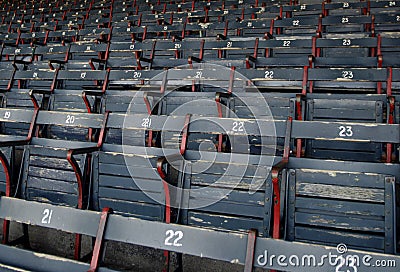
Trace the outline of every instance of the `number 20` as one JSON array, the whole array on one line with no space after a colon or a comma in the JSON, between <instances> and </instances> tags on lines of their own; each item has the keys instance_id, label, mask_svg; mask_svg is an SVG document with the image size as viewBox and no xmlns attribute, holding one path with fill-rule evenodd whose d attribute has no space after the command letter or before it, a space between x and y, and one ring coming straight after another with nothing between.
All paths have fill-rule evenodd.
<instances>
[{"instance_id":1,"label":"number 20","mask_svg":"<svg viewBox=\"0 0 400 272\"><path fill-rule=\"evenodd\" d=\"M75 121L75 117L71 115L67 115L67 117L65 123L68 124L73 124Z\"/></svg>"}]
</instances>

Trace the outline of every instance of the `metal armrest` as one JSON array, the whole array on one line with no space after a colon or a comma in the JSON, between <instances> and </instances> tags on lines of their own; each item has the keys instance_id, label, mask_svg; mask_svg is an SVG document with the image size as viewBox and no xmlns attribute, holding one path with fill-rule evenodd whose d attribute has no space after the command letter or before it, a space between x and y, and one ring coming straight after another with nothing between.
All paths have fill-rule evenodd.
<instances>
[{"instance_id":1,"label":"metal armrest","mask_svg":"<svg viewBox=\"0 0 400 272\"><path fill-rule=\"evenodd\" d=\"M190 56L188 57L188 61L190 64L193 60L194 61L199 63L202 62L202 59L199 58L194 56Z\"/></svg>"},{"instance_id":2,"label":"metal armrest","mask_svg":"<svg viewBox=\"0 0 400 272\"><path fill-rule=\"evenodd\" d=\"M215 98L216 102L218 102L219 103L222 97L226 98L230 98L232 97L232 93L224 92L217 92L216 95L216 100Z\"/></svg>"},{"instance_id":3,"label":"metal armrest","mask_svg":"<svg viewBox=\"0 0 400 272\"><path fill-rule=\"evenodd\" d=\"M165 163L171 164L170 163L170 162L183 161L184 161L184 159L181 153L175 153L177 154L173 154L161 157L157 160L157 170L159 174L162 179L165 179L167 175L164 171L163 167Z\"/></svg>"},{"instance_id":4,"label":"metal armrest","mask_svg":"<svg viewBox=\"0 0 400 272\"><path fill-rule=\"evenodd\" d=\"M16 45L15 42L13 43L8 43L6 40L3 44L10 47L18 47L17 43Z\"/></svg>"},{"instance_id":5,"label":"metal armrest","mask_svg":"<svg viewBox=\"0 0 400 272\"><path fill-rule=\"evenodd\" d=\"M96 70L96 69L93 63L95 62L101 64L106 64L107 62L107 60L103 59L91 58L89 61L89 65L91 66L92 70Z\"/></svg>"},{"instance_id":6,"label":"metal armrest","mask_svg":"<svg viewBox=\"0 0 400 272\"><path fill-rule=\"evenodd\" d=\"M290 144L292 125L292 119L290 116L287 121L287 124L284 145L284 151L282 159L276 164L272 168L271 173L274 196L273 208L274 212L273 225L273 238L278 239L280 238L280 195L279 176L280 172L286 167L289 161L290 149Z\"/></svg>"},{"instance_id":7,"label":"metal armrest","mask_svg":"<svg viewBox=\"0 0 400 272\"><path fill-rule=\"evenodd\" d=\"M268 39L274 39L274 37L271 33L267 32L265 33L265 37L263 38Z\"/></svg>"},{"instance_id":8,"label":"metal armrest","mask_svg":"<svg viewBox=\"0 0 400 272\"><path fill-rule=\"evenodd\" d=\"M253 62L251 63L256 63L257 59L256 57L255 59L255 57L251 55L247 55L246 57L246 61Z\"/></svg>"},{"instance_id":9,"label":"metal armrest","mask_svg":"<svg viewBox=\"0 0 400 272\"><path fill-rule=\"evenodd\" d=\"M31 42L32 47L33 46L36 45L44 46L48 45L44 42L36 41L35 42Z\"/></svg>"},{"instance_id":10,"label":"metal armrest","mask_svg":"<svg viewBox=\"0 0 400 272\"><path fill-rule=\"evenodd\" d=\"M35 94L51 94L52 92L51 90L39 89L32 89L29 91L29 95L31 96Z\"/></svg>"},{"instance_id":11,"label":"metal armrest","mask_svg":"<svg viewBox=\"0 0 400 272\"><path fill-rule=\"evenodd\" d=\"M181 36L174 35L172 38L174 40L182 41L183 40Z\"/></svg>"},{"instance_id":12,"label":"metal armrest","mask_svg":"<svg viewBox=\"0 0 400 272\"><path fill-rule=\"evenodd\" d=\"M52 90L36 89L31 89L29 92L29 94L30 98L33 103L35 108L39 108L39 105L37 100L35 96L35 94L51 94L52 92Z\"/></svg>"},{"instance_id":13,"label":"metal armrest","mask_svg":"<svg viewBox=\"0 0 400 272\"><path fill-rule=\"evenodd\" d=\"M92 109L89 101L87 97L88 95L95 96L101 96L103 95L103 91L89 90L84 90L82 93L82 98L84 101L88 113L91 113L91 109Z\"/></svg>"},{"instance_id":14,"label":"metal armrest","mask_svg":"<svg viewBox=\"0 0 400 272\"><path fill-rule=\"evenodd\" d=\"M60 66L67 63L67 61L63 60L48 60L48 64L50 69L53 70L55 69L53 65L54 64L59 64Z\"/></svg>"},{"instance_id":15,"label":"metal armrest","mask_svg":"<svg viewBox=\"0 0 400 272\"><path fill-rule=\"evenodd\" d=\"M48 60L48 62L52 64L53 63L60 64L64 64L68 62L64 60Z\"/></svg>"},{"instance_id":16,"label":"metal armrest","mask_svg":"<svg viewBox=\"0 0 400 272\"><path fill-rule=\"evenodd\" d=\"M93 62L95 62L105 64L107 61L103 59L100 59L92 58L88 61Z\"/></svg>"},{"instance_id":17,"label":"metal armrest","mask_svg":"<svg viewBox=\"0 0 400 272\"><path fill-rule=\"evenodd\" d=\"M20 64L29 64L33 62L31 61L27 61L15 59L14 61L13 59L13 64L17 63Z\"/></svg>"},{"instance_id":18,"label":"metal armrest","mask_svg":"<svg viewBox=\"0 0 400 272\"><path fill-rule=\"evenodd\" d=\"M143 39L139 37L134 36L136 37L132 38L136 41L141 42L143 41Z\"/></svg>"},{"instance_id":19,"label":"metal armrest","mask_svg":"<svg viewBox=\"0 0 400 272\"><path fill-rule=\"evenodd\" d=\"M15 140L10 140L4 141L0 141L0 147L18 146L21 146L29 143L30 141L30 139L26 138L27 139Z\"/></svg>"},{"instance_id":20,"label":"metal armrest","mask_svg":"<svg viewBox=\"0 0 400 272\"><path fill-rule=\"evenodd\" d=\"M140 57L138 60L138 62L143 61L148 63L152 63L153 61L153 59L146 58L144 57Z\"/></svg>"},{"instance_id":21,"label":"metal armrest","mask_svg":"<svg viewBox=\"0 0 400 272\"><path fill-rule=\"evenodd\" d=\"M103 93L103 91L89 90L84 90L82 93L82 95L88 95L97 96L101 96Z\"/></svg>"},{"instance_id":22,"label":"metal armrest","mask_svg":"<svg viewBox=\"0 0 400 272\"><path fill-rule=\"evenodd\" d=\"M315 56L311 55L309 55L308 58L310 66L311 68L312 62L313 64L315 60Z\"/></svg>"},{"instance_id":23,"label":"metal armrest","mask_svg":"<svg viewBox=\"0 0 400 272\"><path fill-rule=\"evenodd\" d=\"M70 149L69 148L67 157L70 157L74 155L84 154L88 154L99 150L101 147L97 145L96 146L86 147Z\"/></svg>"},{"instance_id":24,"label":"metal armrest","mask_svg":"<svg viewBox=\"0 0 400 272\"><path fill-rule=\"evenodd\" d=\"M97 42L110 43L110 41L104 38L97 38L95 39Z\"/></svg>"},{"instance_id":25,"label":"metal armrest","mask_svg":"<svg viewBox=\"0 0 400 272\"><path fill-rule=\"evenodd\" d=\"M226 36L222 34L217 34L217 39L220 40L227 40L227 36Z\"/></svg>"}]
</instances>

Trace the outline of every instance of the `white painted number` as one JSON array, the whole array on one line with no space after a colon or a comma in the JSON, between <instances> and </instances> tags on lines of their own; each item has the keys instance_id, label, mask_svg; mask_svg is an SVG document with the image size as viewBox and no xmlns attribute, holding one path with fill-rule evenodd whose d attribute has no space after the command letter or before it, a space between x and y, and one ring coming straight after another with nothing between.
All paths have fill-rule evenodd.
<instances>
[{"instance_id":1,"label":"white painted number","mask_svg":"<svg viewBox=\"0 0 400 272\"><path fill-rule=\"evenodd\" d=\"M141 126L145 128L149 128L151 125L151 119L147 117L148 118L144 118L143 117Z\"/></svg>"},{"instance_id":2,"label":"white painted number","mask_svg":"<svg viewBox=\"0 0 400 272\"><path fill-rule=\"evenodd\" d=\"M142 74L140 73L142 72L138 72L136 70L133 74L133 76L135 79L140 78Z\"/></svg>"},{"instance_id":3,"label":"white painted number","mask_svg":"<svg viewBox=\"0 0 400 272\"><path fill-rule=\"evenodd\" d=\"M244 130L244 122L239 122L235 121L234 120L233 125L232 131L237 132L243 132Z\"/></svg>"},{"instance_id":4,"label":"white painted number","mask_svg":"<svg viewBox=\"0 0 400 272\"><path fill-rule=\"evenodd\" d=\"M347 17L343 17L341 22L344 23L348 23L349 22L349 18Z\"/></svg>"},{"instance_id":5,"label":"white painted number","mask_svg":"<svg viewBox=\"0 0 400 272\"><path fill-rule=\"evenodd\" d=\"M396 16L396 21L399 22L400 20L400 16Z\"/></svg>"},{"instance_id":6,"label":"white painted number","mask_svg":"<svg viewBox=\"0 0 400 272\"><path fill-rule=\"evenodd\" d=\"M343 39L343 43L341 43L345 46L347 46L351 45L351 40L349 39Z\"/></svg>"},{"instance_id":7,"label":"white painted number","mask_svg":"<svg viewBox=\"0 0 400 272\"><path fill-rule=\"evenodd\" d=\"M198 79L202 78L202 71L196 71L196 72L195 78L199 78Z\"/></svg>"},{"instance_id":8,"label":"white painted number","mask_svg":"<svg viewBox=\"0 0 400 272\"><path fill-rule=\"evenodd\" d=\"M274 77L274 72L272 71L267 71L269 70L265 71L265 78L268 79L273 79Z\"/></svg>"},{"instance_id":9,"label":"white painted number","mask_svg":"<svg viewBox=\"0 0 400 272\"><path fill-rule=\"evenodd\" d=\"M4 114L4 119L9 119L11 117L11 113L8 111L7 110Z\"/></svg>"},{"instance_id":10,"label":"white painted number","mask_svg":"<svg viewBox=\"0 0 400 272\"><path fill-rule=\"evenodd\" d=\"M293 23L293 26L299 26L300 21L299 20L295 20L291 23Z\"/></svg>"},{"instance_id":11,"label":"white painted number","mask_svg":"<svg viewBox=\"0 0 400 272\"><path fill-rule=\"evenodd\" d=\"M343 4L343 8L348 8L349 7L349 3L348 2L344 2Z\"/></svg>"},{"instance_id":12,"label":"white painted number","mask_svg":"<svg viewBox=\"0 0 400 272\"><path fill-rule=\"evenodd\" d=\"M289 41L283 41L283 46L286 47L290 47L290 43L292 42Z\"/></svg>"},{"instance_id":13,"label":"white painted number","mask_svg":"<svg viewBox=\"0 0 400 272\"><path fill-rule=\"evenodd\" d=\"M357 259L352 255L347 257L349 257L350 258L346 258L340 255L337 258L337 263L336 267L335 272L343 272L347 271L348 272L352 271L353 272L357 272L358 270L357 266L358 268ZM349 269L350 268L352 269Z\"/></svg>"},{"instance_id":14,"label":"white painted number","mask_svg":"<svg viewBox=\"0 0 400 272\"><path fill-rule=\"evenodd\" d=\"M389 4L390 8L392 6L396 6L396 2L394 1L390 1Z\"/></svg>"},{"instance_id":15,"label":"white painted number","mask_svg":"<svg viewBox=\"0 0 400 272\"><path fill-rule=\"evenodd\" d=\"M75 117L71 115L67 115L67 117L65 123L68 124L73 124L75 121Z\"/></svg>"},{"instance_id":16,"label":"white painted number","mask_svg":"<svg viewBox=\"0 0 400 272\"><path fill-rule=\"evenodd\" d=\"M86 72L80 74L80 78L84 79L86 76Z\"/></svg>"},{"instance_id":17,"label":"white painted number","mask_svg":"<svg viewBox=\"0 0 400 272\"><path fill-rule=\"evenodd\" d=\"M47 209L44 209L43 214L42 212L43 216L41 222L43 224L49 224L51 223L51 219L53 211L54 210L49 209L45 208Z\"/></svg>"},{"instance_id":18,"label":"white painted number","mask_svg":"<svg viewBox=\"0 0 400 272\"><path fill-rule=\"evenodd\" d=\"M179 49L183 46L181 44L177 43L175 43L174 47L175 49Z\"/></svg>"},{"instance_id":19,"label":"white painted number","mask_svg":"<svg viewBox=\"0 0 400 272\"><path fill-rule=\"evenodd\" d=\"M306 10L306 5L304 4L300 6L300 10Z\"/></svg>"},{"instance_id":20,"label":"white painted number","mask_svg":"<svg viewBox=\"0 0 400 272\"><path fill-rule=\"evenodd\" d=\"M168 230L166 232L166 236L164 244L170 246L181 247L182 245L183 244L177 242L183 238L183 234L184 235L182 231L178 231ZM175 239L172 241L170 240Z\"/></svg>"},{"instance_id":21,"label":"white painted number","mask_svg":"<svg viewBox=\"0 0 400 272\"><path fill-rule=\"evenodd\" d=\"M349 137L353 136L353 134L352 127L350 126L339 126L339 136L342 137Z\"/></svg>"},{"instance_id":22,"label":"white painted number","mask_svg":"<svg viewBox=\"0 0 400 272\"><path fill-rule=\"evenodd\" d=\"M228 43L227 41L227 46L228 48L232 47L232 42L230 40Z\"/></svg>"},{"instance_id":23,"label":"white painted number","mask_svg":"<svg viewBox=\"0 0 400 272\"><path fill-rule=\"evenodd\" d=\"M342 78L348 79L352 79L353 78L353 74L352 71L343 71L342 74Z\"/></svg>"}]
</instances>

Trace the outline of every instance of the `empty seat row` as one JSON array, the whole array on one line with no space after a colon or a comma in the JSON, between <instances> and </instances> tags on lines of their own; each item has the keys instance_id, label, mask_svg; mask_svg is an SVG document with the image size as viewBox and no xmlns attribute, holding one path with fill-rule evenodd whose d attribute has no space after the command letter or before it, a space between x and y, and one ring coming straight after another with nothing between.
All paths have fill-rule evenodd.
<instances>
[{"instance_id":1,"label":"empty seat row","mask_svg":"<svg viewBox=\"0 0 400 272\"><path fill-rule=\"evenodd\" d=\"M395 252L393 215L397 212L389 200L395 197L394 182L398 174L395 166L390 164L335 161L330 160L297 158L289 157L290 143L295 139L322 139L333 142L339 137L344 141L368 141L397 144L399 125L383 124L374 124L372 133L371 123L362 123L286 120L225 118L193 115L177 115L170 121L168 115L128 114L76 114L30 110L10 110L2 109L3 122L31 122L31 131L22 141L3 141L2 145L6 147L13 143L27 144L24 151L20 181L17 189L25 199L80 208L89 207L99 210L108 207L121 214L147 219L192 225L223 231L245 231L256 228L260 236L282 238L286 228L288 240L294 240L333 244L347 235L364 237L370 241L367 246L363 240L357 239L348 243L355 247L390 253ZM231 138L232 150L250 136L285 138L283 155L253 155L195 150L186 150L190 134L224 134ZM33 136L33 122L37 125L76 126L100 130L98 142L87 142L46 139ZM139 130L146 137L145 131L182 133L178 140L178 148L161 148L139 145L125 144L124 138L129 140L132 131ZM330 199L332 205L348 205L355 217L347 218L348 212L327 214L325 209L318 207L320 199ZM122 145L107 142L107 129L122 129L123 137ZM325 220L317 221L313 217L334 217L338 220L351 220L344 224L327 224ZM92 178L87 179L88 158L84 154L92 154ZM286 200L286 194L291 203L283 208L289 219L282 218L280 201ZM356 215L363 212L363 224L370 221L372 225L361 227ZM356 132L350 136L341 136L340 123L345 129L345 133ZM301 202L307 201L310 211L303 210ZM311 234L313 227L321 233L318 237ZM371 169L368 175L359 173L364 169ZM353 190L358 193L347 195L347 190ZM6 180L6 188L11 186L10 181ZM44 163L45 159L51 158L51 163ZM3 139L11 139L16 136L8 136ZM371 235L369 227L376 233ZM311 181L306 175L312 175ZM248 190L254 191L249 196Z\"/></svg>"},{"instance_id":2,"label":"empty seat row","mask_svg":"<svg viewBox=\"0 0 400 272\"><path fill-rule=\"evenodd\" d=\"M231 66L251 68L278 67L301 67L305 66L316 67L398 67L397 55L399 48L398 38L379 37L355 38L314 38L296 40L292 37L277 39L262 40L256 39L252 41L240 40L225 40L175 41L165 40L141 43L137 42L87 44L75 43L67 45L23 46L18 47L3 45L1 49L1 67L8 69L13 66L23 70L44 70L60 68L66 70L95 69L103 70L108 68L119 69L160 69L201 62L211 62L225 66Z\"/></svg>"},{"instance_id":3,"label":"empty seat row","mask_svg":"<svg viewBox=\"0 0 400 272\"><path fill-rule=\"evenodd\" d=\"M270 269L283 269L262 261L271 251L337 253L335 245L345 242L351 253L398 259L399 245L398 232L400 119L398 54L399 48L397 10L393 1L306 4L232 0L210 1L115 0L110 2L78 1L63 3L51 0L37 2L15 1L7 5L0 5L0 93L1 97L0 118L0 218L4 218L3 243L13 245L22 240L11 241L9 232L18 230L10 221L22 223L23 239L29 244L28 224L75 233L74 261L30 253L26 250L1 246L0 261L10 269L40 270L36 263L47 262L43 269L51 271L112 271L101 262L106 240L130 243L165 250L165 271L169 270L171 250L177 252L178 272L182 267L182 253L243 264L248 272L255 266ZM95 237L91 264L86 264L82 251L82 235Z\"/></svg>"}]
</instances>

